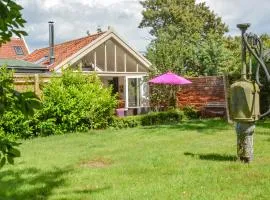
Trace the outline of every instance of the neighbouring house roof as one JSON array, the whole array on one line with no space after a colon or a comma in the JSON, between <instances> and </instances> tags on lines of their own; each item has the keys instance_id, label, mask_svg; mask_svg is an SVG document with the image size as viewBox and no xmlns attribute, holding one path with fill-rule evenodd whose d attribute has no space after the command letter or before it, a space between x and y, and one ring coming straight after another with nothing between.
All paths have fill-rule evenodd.
<instances>
[{"instance_id":1,"label":"neighbouring house roof","mask_svg":"<svg viewBox=\"0 0 270 200\"><path fill-rule=\"evenodd\" d=\"M14 59L0 59L0 67L4 65L6 65L8 69L11 69L15 70L16 73L32 73L45 72L47 71L47 67L36 64L22 60Z\"/></svg>"},{"instance_id":2,"label":"neighbouring house roof","mask_svg":"<svg viewBox=\"0 0 270 200\"><path fill-rule=\"evenodd\" d=\"M51 65L49 66L51 70L52 69L60 63L77 52L81 49L95 40L101 36L105 32L99 33L81 38L65 42L54 46L54 52L55 62ZM25 56L24 60L44 65L49 65L49 47L45 47L47 48L38 49L26 57Z\"/></svg>"},{"instance_id":3,"label":"neighbouring house roof","mask_svg":"<svg viewBox=\"0 0 270 200\"><path fill-rule=\"evenodd\" d=\"M49 62L49 47L44 48L36 50L26 57L25 56L24 60L47 66L51 71L55 71L59 72L64 66L64 68L71 64L71 65L88 53L96 48L103 43L109 39L113 38L124 48L136 58L140 60L142 64L148 68L150 68L151 64L145 57L135 50L130 46L113 31L113 29L109 29L108 31L95 34L91 35L81 38L65 42L54 46L54 52L55 62L50 65Z\"/></svg>"},{"instance_id":4,"label":"neighbouring house roof","mask_svg":"<svg viewBox=\"0 0 270 200\"><path fill-rule=\"evenodd\" d=\"M0 46L0 60L1 58L10 59L22 59L26 56L29 55L29 51L27 46L23 38L11 38L11 40L10 41L5 43Z\"/></svg>"}]
</instances>

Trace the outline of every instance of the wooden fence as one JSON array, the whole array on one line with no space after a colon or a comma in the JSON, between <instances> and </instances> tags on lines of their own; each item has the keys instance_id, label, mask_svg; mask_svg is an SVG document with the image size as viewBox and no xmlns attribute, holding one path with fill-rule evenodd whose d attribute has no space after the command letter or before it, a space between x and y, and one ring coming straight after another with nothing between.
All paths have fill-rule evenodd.
<instances>
[{"instance_id":1,"label":"wooden fence","mask_svg":"<svg viewBox=\"0 0 270 200\"><path fill-rule=\"evenodd\" d=\"M53 75L47 74L14 74L14 81L15 89L22 92L25 91L32 91L36 93L38 95L40 95L42 86L48 82L52 76Z\"/></svg>"}]
</instances>

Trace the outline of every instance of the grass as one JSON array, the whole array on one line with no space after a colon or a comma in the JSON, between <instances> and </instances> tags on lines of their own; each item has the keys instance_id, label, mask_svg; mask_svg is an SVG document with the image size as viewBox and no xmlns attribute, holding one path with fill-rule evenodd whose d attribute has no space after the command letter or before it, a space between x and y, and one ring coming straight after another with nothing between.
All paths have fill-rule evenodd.
<instances>
[{"instance_id":1,"label":"grass","mask_svg":"<svg viewBox=\"0 0 270 200\"><path fill-rule=\"evenodd\" d=\"M163 200L172 199L203 199L207 200L228 199L270 199L270 135L269 131L270 123L266 122L258 124L254 138L255 146L255 161L251 164L243 164L236 160L235 154L236 150L236 138L233 127L220 120L205 120L201 121L182 122L182 124L153 127L142 127L133 129L94 131L87 133L81 133L47 137L24 141L21 147L22 157L16 160L15 166L6 166L0 170L0 200L36 200L40 199L57 200L64 200L113 199L118 200L125 199L159 199Z\"/></svg>"}]
</instances>

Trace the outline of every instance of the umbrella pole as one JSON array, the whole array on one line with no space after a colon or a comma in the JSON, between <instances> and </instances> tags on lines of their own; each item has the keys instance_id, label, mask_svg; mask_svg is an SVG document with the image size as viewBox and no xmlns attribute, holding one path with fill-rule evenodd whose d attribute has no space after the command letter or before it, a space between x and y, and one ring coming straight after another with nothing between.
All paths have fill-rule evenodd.
<instances>
[{"instance_id":1,"label":"umbrella pole","mask_svg":"<svg viewBox=\"0 0 270 200\"><path fill-rule=\"evenodd\" d=\"M176 95L175 94L176 92L174 87L176 87L174 85L170 85L170 93L169 102L169 106L172 106L175 110L176 106ZM172 103L173 100L173 105Z\"/></svg>"}]
</instances>

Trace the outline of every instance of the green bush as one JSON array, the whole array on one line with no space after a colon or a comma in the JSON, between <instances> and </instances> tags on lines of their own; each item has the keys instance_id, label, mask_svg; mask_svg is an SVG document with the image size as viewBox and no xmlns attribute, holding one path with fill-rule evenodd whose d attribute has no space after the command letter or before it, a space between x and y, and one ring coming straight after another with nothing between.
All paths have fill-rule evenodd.
<instances>
[{"instance_id":1,"label":"green bush","mask_svg":"<svg viewBox=\"0 0 270 200\"><path fill-rule=\"evenodd\" d=\"M183 112L176 110L170 110L172 111L162 112L155 112L149 113L146 115L141 116L141 123L143 126L156 125L172 123L178 123L182 120L184 116Z\"/></svg>"},{"instance_id":2,"label":"green bush","mask_svg":"<svg viewBox=\"0 0 270 200\"><path fill-rule=\"evenodd\" d=\"M20 151L16 147L20 144L15 141L16 137L29 137L27 136L31 131L25 118L29 116L34 113L34 109L40 105L40 102L36 96L36 95L31 92L26 92L22 93L14 90L13 77L13 71L8 70L6 66L0 66L0 168L6 164L7 161L10 164L14 164L14 158L20 156Z\"/></svg>"},{"instance_id":3,"label":"green bush","mask_svg":"<svg viewBox=\"0 0 270 200\"><path fill-rule=\"evenodd\" d=\"M64 71L61 77L53 77L48 85L44 86L42 99L43 107L35 114L35 118L31 122L33 125L37 134L45 136L55 134L61 134L67 132L82 131L86 131L89 129L99 129L108 127L109 121L112 117L117 103L115 95L112 95L112 88L105 88L99 78L94 74L85 75L81 72Z\"/></svg>"},{"instance_id":4,"label":"green bush","mask_svg":"<svg viewBox=\"0 0 270 200\"><path fill-rule=\"evenodd\" d=\"M20 151L16 148L21 144L16 142L14 137L11 135L6 135L6 134L0 126L0 170L6 163L13 164L14 164L14 158L19 157L20 157Z\"/></svg>"},{"instance_id":5,"label":"green bush","mask_svg":"<svg viewBox=\"0 0 270 200\"><path fill-rule=\"evenodd\" d=\"M128 128L133 128L141 125L141 116L128 116L126 117L113 117L111 121L110 126L117 129Z\"/></svg>"},{"instance_id":6,"label":"green bush","mask_svg":"<svg viewBox=\"0 0 270 200\"><path fill-rule=\"evenodd\" d=\"M42 136L57 135L65 133L61 130L61 129L60 125L57 125L54 119L39 120L39 118L33 118L29 123L30 125L34 131L32 131L32 135L33 137L38 136ZM37 115L38 114L34 115L37 116Z\"/></svg>"},{"instance_id":7,"label":"green bush","mask_svg":"<svg viewBox=\"0 0 270 200\"><path fill-rule=\"evenodd\" d=\"M9 136L15 137L26 138L30 137L32 134L32 128L29 124L27 118L34 113L34 108L36 108L40 105L40 101L37 99L36 95L32 92L24 92L22 93L15 90L14 91L13 74L12 70L8 70L6 66L0 66L0 125L1 131L5 134Z\"/></svg>"},{"instance_id":8,"label":"green bush","mask_svg":"<svg viewBox=\"0 0 270 200\"><path fill-rule=\"evenodd\" d=\"M127 128L131 128L136 127L141 125L144 126L158 125L165 124L179 123L184 117L184 115L182 111L176 110L170 110L172 111L160 112L153 112L143 115L132 116L122 117L114 117L111 119L110 126L111 127L118 129Z\"/></svg>"},{"instance_id":9,"label":"green bush","mask_svg":"<svg viewBox=\"0 0 270 200\"><path fill-rule=\"evenodd\" d=\"M183 113L184 111L184 116L188 118L189 119L198 119L200 116L199 111L193 106L186 106L182 108Z\"/></svg>"},{"instance_id":10,"label":"green bush","mask_svg":"<svg viewBox=\"0 0 270 200\"><path fill-rule=\"evenodd\" d=\"M1 117L0 120L0 126L5 133L11 135L15 136L18 138L28 138L32 136L32 128L29 123L29 122L22 113L21 111L15 109L11 109L9 110L4 112Z\"/></svg>"}]
</instances>

